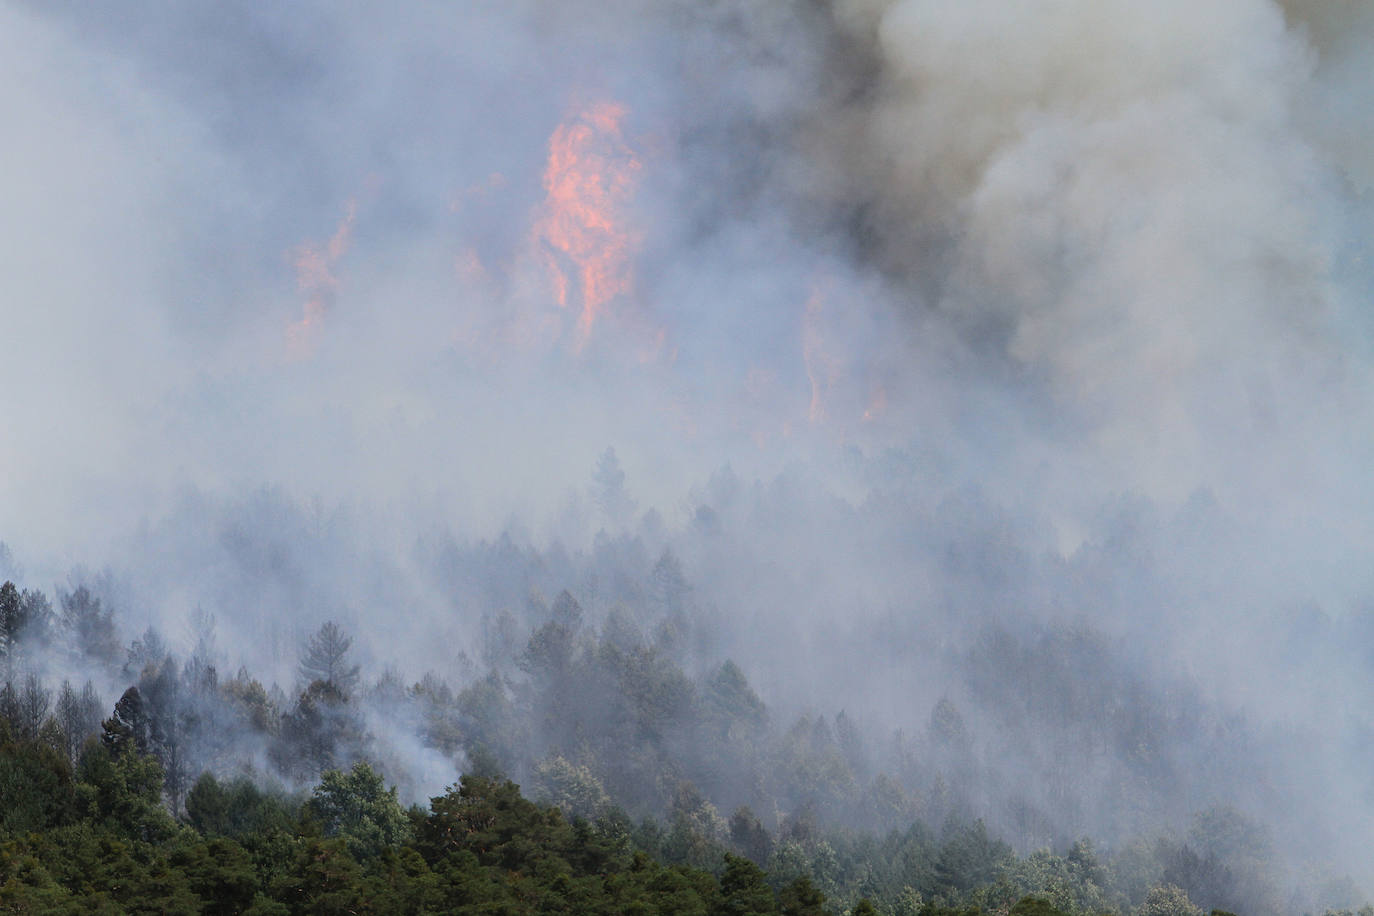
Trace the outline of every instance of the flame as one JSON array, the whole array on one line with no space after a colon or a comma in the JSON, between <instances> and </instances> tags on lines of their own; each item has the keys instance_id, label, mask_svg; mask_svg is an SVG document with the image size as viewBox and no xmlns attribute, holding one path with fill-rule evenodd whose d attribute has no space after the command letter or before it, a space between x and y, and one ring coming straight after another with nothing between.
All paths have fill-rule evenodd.
<instances>
[{"instance_id":1,"label":"flame","mask_svg":"<svg viewBox=\"0 0 1374 916\"><path fill-rule=\"evenodd\" d=\"M488 272L476 250L470 247L463 250L455 260L455 267L460 278L468 284L476 284L484 282L488 279Z\"/></svg>"},{"instance_id":2,"label":"flame","mask_svg":"<svg viewBox=\"0 0 1374 916\"><path fill-rule=\"evenodd\" d=\"M546 195L542 215L534 227L536 243L550 273L554 295L560 307L567 308L575 286L580 298L579 335L584 341L595 321L615 298L629 293L632 286L631 260L640 238L627 226L624 212L633 192L642 163L622 137L620 124L628 111L617 102L598 102L575 114L556 128L550 138L548 159L543 178Z\"/></svg>"},{"instance_id":3,"label":"flame","mask_svg":"<svg viewBox=\"0 0 1374 916\"><path fill-rule=\"evenodd\" d=\"M463 189L450 201L449 208L451 212L458 212L464 208L466 201L476 198L480 199L505 188L507 183L506 177L501 172L492 172L483 181L472 184Z\"/></svg>"},{"instance_id":4,"label":"flame","mask_svg":"<svg viewBox=\"0 0 1374 916\"><path fill-rule=\"evenodd\" d=\"M300 357L307 355L313 345L313 337L334 300L339 284L335 271L336 264L349 248L357 207L355 200L348 200L344 217L323 249L311 241L296 248L293 261L296 272L298 289L306 295L302 318L287 328L287 348L293 356Z\"/></svg>"},{"instance_id":5,"label":"flame","mask_svg":"<svg viewBox=\"0 0 1374 916\"><path fill-rule=\"evenodd\" d=\"M841 360L828 351L822 327L824 313L824 300L819 289L814 289L808 300L804 314L802 332L803 357L811 390L808 419L813 424L822 423L826 418L826 400L830 390L841 375L842 367Z\"/></svg>"},{"instance_id":6,"label":"flame","mask_svg":"<svg viewBox=\"0 0 1374 916\"><path fill-rule=\"evenodd\" d=\"M779 417L777 406L781 390L776 370L755 365L747 370L738 390L738 396L734 399L741 409L734 422L735 429L746 434L758 450L766 449L778 435L787 436L790 432L786 416Z\"/></svg>"},{"instance_id":7,"label":"flame","mask_svg":"<svg viewBox=\"0 0 1374 916\"><path fill-rule=\"evenodd\" d=\"M878 385L873 391L868 405L864 412L862 419L866 422L871 422L884 413L887 407L887 395L885 387Z\"/></svg>"}]
</instances>

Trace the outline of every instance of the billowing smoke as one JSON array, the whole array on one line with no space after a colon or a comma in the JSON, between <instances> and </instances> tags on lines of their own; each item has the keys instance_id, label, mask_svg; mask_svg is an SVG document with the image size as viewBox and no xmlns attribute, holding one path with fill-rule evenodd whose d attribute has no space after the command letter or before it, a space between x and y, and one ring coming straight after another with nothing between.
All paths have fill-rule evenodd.
<instances>
[{"instance_id":1,"label":"billowing smoke","mask_svg":"<svg viewBox=\"0 0 1374 916\"><path fill-rule=\"evenodd\" d=\"M1371 317L1373 12L1358 3L840 0L710 3L475 3L419 10L159 4L103 10L13 2L0 11L0 184L4 351L0 355L0 573L59 594L96 580L136 633L152 623L190 653L195 609L217 619L220 667L248 666L292 692L300 642L328 618L347 625L371 680L391 669L473 683L498 659L499 612L568 589L598 627L654 590L642 579L664 551L680 560L700 638L683 657L698 675L733 657L766 702L785 713L846 711L872 736L926 731L941 700L958 704L987 759L1025 754L967 792L999 824L998 800L1019 791L1068 819L1053 831L1131 837L1224 801L1279 823L1287 854L1368 872L1369 627ZM1090 726L1129 720L1170 742L1154 759L1179 789L1167 810L1130 809L1118 787L1135 771L1100 748ZM448 760L381 715L369 727L431 784ZM1085 705L1056 721L1055 702L1007 690L1044 672ZM1206 716L1238 724L1231 746Z\"/></svg>"}]
</instances>

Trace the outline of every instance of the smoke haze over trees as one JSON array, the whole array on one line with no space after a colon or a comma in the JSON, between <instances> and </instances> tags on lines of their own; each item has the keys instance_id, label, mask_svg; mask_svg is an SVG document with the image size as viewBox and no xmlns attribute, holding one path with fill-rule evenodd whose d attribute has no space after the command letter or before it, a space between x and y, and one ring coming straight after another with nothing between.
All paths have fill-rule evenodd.
<instances>
[{"instance_id":1,"label":"smoke haze over trees","mask_svg":"<svg viewBox=\"0 0 1374 916\"><path fill-rule=\"evenodd\" d=\"M1366 5L1266 0L935 4L918 0L668 3L476 3L425 11L156 3L118 12L22 2L0 5L0 183L5 354L0 363L0 710L15 742L37 742L78 770L87 736L158 762L162 805L184 819L200 773L305 792L332 771L316 817L352 818L328 792L386 793L351 768L374 765L404 804L440 795L464 773L507 776L574 816L655 819L635 843L671 861L715 869L725 848L788 880L806 873L848 907L866 895L896 913L905 887L956 906L998 879L1035 894L1062 878L1057 906L1293 912L1360 905L1373 890L1374 608L1371 444L1374 14ZM140 806L118 815L155 831Z\"/></svg>"}]
</instances>

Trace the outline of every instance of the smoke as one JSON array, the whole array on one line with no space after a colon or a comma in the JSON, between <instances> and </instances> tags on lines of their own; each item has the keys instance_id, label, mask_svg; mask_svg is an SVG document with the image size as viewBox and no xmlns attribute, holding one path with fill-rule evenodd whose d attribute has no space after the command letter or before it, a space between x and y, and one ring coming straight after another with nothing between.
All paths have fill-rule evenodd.
<instances>
[{"instance_id":1,"label":"smoke","mask_svg":"<svg viewBox=\"0 0 1374 916\"><path fill-rule=\"evenodd\" d=\"M982 735L1006 734L994 695L968 673L970 646L1049 645L1075 620L1101 636L1114 659L1083 682L1135 677L1163 698L1187 689L1248 717L1284 804L1255 789L1244 801L1290 818L1305 855L1351 855L1371 840L1361 815L1370 789L1355 752L1370 723L1352 701L1371 692L1366 662L1347 645L1371 594L1370 381L1371 72L1374 14L1354 3L1048 1L737 3L477 3L426 11L154 5L118 12L18 3L0 9L0 107L10 140L0 148L0 274L8 278L0 359L0 533L31 583L64 582L74 564L112 568L131 625L179 633L196 605L216 613L226 664L250 663L290 685L299 641L326 618L352 627L369 670L465 672L483 656L482 616L570 587L594 615L610 614L613 578L670 548L683 560L710 643L696 648L702 671L734 656L767 701L789 711L846 709L873 732L924 728L933 702L954 694ZM400 729L386 744L431 774L444 768ZM1274 749L1293 736L1344 752L1305 763ZM1175 761L1181 780L1209 745L1183 731ZM587 492L609 444L620 466L602 469L625 493ZM1081 827L1131 828L1119 810L1084 814ZM1107 778L1084 771L1083 794Z\"/></svg>"}]
</instances>

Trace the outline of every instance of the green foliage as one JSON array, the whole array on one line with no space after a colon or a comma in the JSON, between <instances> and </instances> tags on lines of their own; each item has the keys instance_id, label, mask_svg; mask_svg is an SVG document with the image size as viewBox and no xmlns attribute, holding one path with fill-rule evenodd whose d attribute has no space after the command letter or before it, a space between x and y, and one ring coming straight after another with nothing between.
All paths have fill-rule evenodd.
<instances>
[{"instance_id":1,"label":"green foliage","mask_svg":"<svg viewBox=\"0 0 1374 916\"><path fill-rule=\"evenodd\" d=\"M27 623L25 605L18 589L12 581L6 581L0 587L0 651L7 662L13 659L16 654Z\"/></svg>"},{"instance_id":2,"label":"green foliage","mask_svg":"<svg viewBox=\"0 0 1374 916\"><path fill-rule=\"evenodd\" d=\"M691 590L666 552L657 572L659 643L646 642L654 607L619 608L598 632L569 591L532 601L526 625L510 619L490 656L502 664L456 693L433 674L408 689L397 675L349 699L354 667L344 664L347 639L337 632L332 655L343 669L311 682L293 706L244 672L221 683L210 661L181 666L150 629L129 650L140 674L83 752L81 742L100 722L95 688L64 685L54 707L42 682L12 672L0 693L0 909L41 912L498 912L765 914L881 913L885 916L1099 916L1201 916L1204 906L1257 916L1273 913L1272 844L1262 828L1230 808L1199 814L1185 841L1136 842L1101 855L1084 839L1064 848L1038 798L996 812L1019 844L1056 844L1021 856L968 813L975 803L966 774L999 748L980 740L978 747L954 702L941 700L916 739L894 738L896 765L884 775L849 717L807 714L780 730L737 664L684 667ZM358 706L384 700L430 747L466 763L468 776L424 810L404 811L377 771L362 763L372 749ZM284 775L319 782L309 800L272 791L248 778L190 780L202 766L233 773L234 760L208 752L187 760L185 737L199 715L221 715L233 742L248 737ZM69 635L83 616L96 632L106 612L88 592L67 601ZM501 773L530 774L540 805L528 800ZM625 597L610 597L590 592L589 619ZM1359 894L1311 898L1330 905L1357 906ZM13 589L0 594L0 621L15 610ZM727 824L715 805L737 806ZM915 818L945 823L936 835Z\"/></svg>"},{"instance_id":3,"label":"green foliage","mask_svg":"<svg viewBox=\"0 0 1374 916\"><path fill-rule=\"evenodd\" d=\"M736 850L757 864L765 863L771 854L773 846L772 839L761 822L747 806L740 806L729 820L730 838Z\"/></svg>"},{"instance_id":4,"label":"green foliage","mask_svg":"<svg viewBox=\"0 0 1374 916\"><path fill-rule=\"evenodd\" d=\"M278 738L269 750L269 756L280 771L302 781L316 779L323 773L358 755L365 742L364 730L346 695L332 680L315 680L302 692L293 710L282 717Z\"/></svg>"},{"instance_id":5,"label":"green foliage","mask_svg":"<svg viewBox=\"0 0 1374 916\"><path fill-rule=\"evenodd\" d=\"M197 781L186 798L186 814L188 822L202 835L240 838L253 834L291 830L297 820L300 804L282 796L265 791L250 779L242 777L223 784L210 773L204 773Z\"/></svg>"},{"instance_id":6,"label":"green foliage","mask_svg":"<svg viewBox=\"0 0 1374 916\"><path fill-rule=\"evenodd\" d=\"M116 755L127 752L146 753L150 750L152 722L145 706L142 695L137 686L130 686L117 702L111 717L102 724L102 743Z\"/></svg>"},{"instance_id":7,"label":"green foliage","mask_svg":"<svg viewBox=\"0 0 1374 916\"><path fill-rule=\"evenodd\" d=\"M742 737L755 734L767 724L768 718L766 707L749 684L743 672L733 661L727 660L709 680L704 690L703 701L707 718L719 738Z\"/></svg>"},{"instance_id":8,"label":"green foliage","mask_svg":"<svg viewBox=\"0 0 1374 916\"><path fill-rule=\"evenodd\" d=\"M777 903L772 890L767 884L765 873L750 860L726 853L725 858L725 868L721 877L718 901L712 909L713 916L769 916L778 912Z\"/></svg>"},{"instance_id":9,"label":"green foliage","mask_svg":"<svg viewBox=\"0 0 1374 916\"><path fill-rule=\"evenodd\" d=\"M235 678L223 684L223 697L254 730L261 733L269 733L276 724L277 715L266 690L260 682L250 677L244 669Z\"/></svg>"},{"instance_id":10,"label":"green foliage","mask_svg":"<svg viewBox=\"0 0 1374 916\"><path fill-rule=\"evenodd\" d=\"M36 741L15 741L6 739L0 746L0 837L16 836L67 824L77 815L78 809L76 790L70 765L64 754L44 743Z\"/></svg>"},{"instance_id":11,"label":"green foliage","mask_svg":"<svg viewBox=\"0 0 1374 916\"><path fill-rule=\"evenodd\" d=\"M826 912L824 905L826 897L817 889L808 876L802 875L785 885L778 894L779 910L782 916L823 916Z\"/></svg>"},{"instance_id":12,"label":"green foliage","mask_svg":"<svg viewBox=\"0 0 1374 916\"><path fill-rule=\"evenodd\" d=\"M156 759L138 752L134 747L124 746L114 752L102 744L92 742L87 745L77 769L78 796L85 818L122 836L146 842L157 842L168 838L177 831L173 820L161 803L162 785L162 768Z\"/></svg>"},{"instance_id":13,"label":"green foliage","mask_svg":"<svg viewBox=\"0 0 1374 916\"><path fill-rule=\"evenodd\" d=\"M1105 879L1105 871L1098 862L1090 843L1081 840L1072 847L1067 856L1054 855L1048 850L1039 850L1004 868L1004 875L1019 893L1035 896L1025 898L1042 900L1060 910L1083 912L1102 912L1110 908L1106 895L1100 885Z\"/></svg>"},{"instance_id":14,"label":"green foliage","mask_svg":"<svg viewBox=\"0 0 1374 916\"><path fill-rule=\"evenodd\" d=\"M10 742L0 745L0 772L24 773L35 764L68 790L68 809L56 817L25 802L16 805L29 832L0 846L0 908L18 912L277 914L316 913L562 912L567 913L774 913L773 895L761 870L741 858L728 864L721 884L706 871L665 867L629 849L627 820L619 814L597 824L567 821L558 809L542 807L523 798L515 784L472 777L434 801L415 838L411 823L377 773L365 765L326 774L305 808L329 836L309 836L304 823L286 818L290 804L239 779L224 784L205 774L187 796L188 828L177 829L161 806L158 762L128 744L116 751L93 741L73 775L59 752ZM45 782L19 784L31 795L44 795Z\"/></svg>"},{"instance_id":15,"label":"green foliage","mask_svg":"<svg viewBox=\"0 0 1374 916\"><path fill-rule=\"evenodd\" d=\"M979 885L991 884L998 876L999 868L1011 859L1011 848L1004 843L990 837L983 821L979 820L971 824L950 824L946 830L946 836L935 861L935 875L937 884L948 890L967 891Z\"/></svg>"},{"instance_id":16,"label":"green foliage","mask_svg":"<svg viewBox=\"0 0 1374 916\"><path fill-rule=\"evenodd\" d=\"M535 867L540 856L547 852L565 850L573 837L573 830L556 808L544 809L523 798L514 783L464 776L459 787L432 801L432 814L422 828L420 848L431 858L440 858L462 852L474 854L481 865L496 865L513 872Z\"/></svg>"},{"instance_id":17,"label":"green foliage","mask_svg":"<svg viewBox=\"0 0 1374 916\"><path fill-rule=\"evenodd\" d=\"M61 612L61 622L75 649L91 659L110 665L121 655L120 641L111 610L103 607L100 599L82 584L70 593L60 593Z\"/></svg>"},{"instance_id":18,"label":"green foliage","mask_svg":"<svg viewBox=\"0 0 1374 916\"><path fill-rule=\"evenodd\" d=\"M353 856L361 861L377 856L385 849L397 846L410 839L411 825L397 798L397 788L386 789L382 776L365 763L356 763L348 773L336 770L325 771L306 808L322 823L326 836L342 838Z\"/></svg>"},{"instance_id":19,"label":"green foliage","mask_svg":"<svg viewBox=\"0 0 1374 916\"><path fill-rule=\"evenodd\" d=\"M207 840L190 843L172 852L169 858L169 865L184 875L188 888L205 902L204 913L228 915L244 911L251 905L258 889L258 877L251 858L240 845L226 838L212 838Z\"/></svg>"},{"instance_id":20,"label":"green foliage","mask_svg":"<svg viewBox=\"0 0 1374 916\"><path fill-rule=\"evenodd\" d=\"M501 677L493 671L489 676L476 681L459 692L457 699L458 712L468 726L469 739L467 747L470 760L482 759L483 768L471 767L468 770L481 769L489 776L502 772L509 772L518 755L517 749L524 744L525 736L518 726L522 718L512 697Z\"/></svg>"},{"instance_id":21,"label":"green foliage","mask_svg":"<svg viewBox=\"0 0 1374 916\"><path fill-rule=\"evenodd\" d=\"M1009 916L1069 916L1064 911L1058 908L1048 900L1042 897L1026 896L1013 905L1009 912Z\"/></svg>"},{"instance_id":22,"label":"green foliage","mask_svg":"<svg viewBox=\"0 0 1374 916\"><path fill-rule=\"evenodd\" d=\"M1190 900L1188 894L1180 887L1165 884L1152 889L1137 912L1138 916L1202 916L1203 911Z\"/></svg>"},{"instance_id":23,"label":"green foliage","mask_svg":"<svg viewBox=\"0 0 1374 916\"><path fill-rule=\"evenodd\" d=\"M561 809L565 815L596 818L610 807L610 799L602 784L587 767L575 764L560 755L554 755L540 762L534 771L540 799Z\"/></svg>"},{"instance_id":24,"label":"green foliage","mask_svg":"<svg viewBox=\"0 0 1374 916\"><path fill-rule=\"evenodd\" d=\"M510 781L469 775L423 811L405 812L377 772L365 764L326 773L304 805L240 778L224 782L204 774L186 796L186 825L177 826L163 806L159 763L132 742L89 742L73 772L63 752L35 739L0 739L0 909L19 912L275 914L320 913L682 913L700 916L820 916L835 913L905 916L1091 916L1111 912L1145 916L1202 916L1203 911L1182 887L1159 883L1137 900L1129 900L1111 876L1118 866L1146 875L1142 857L1168 861L1180 846L1131 847L1104 861L1085 840L1058 854L1043 850L1018 858L980 823L950 819L939 841L918 826L880 838L841 831L825 832L806 816L783 823L766 870L721 846L725 828L709 802L688 783L680 783L668 829L648 821L635 829L624 812L607 807L598 821L569 820L559 808L532 803ZM733 819L729 838L738 845L772 839L758 818L742 807ZM845 904L828 910L827 899Z\"/></svg>"}]
</instances>

